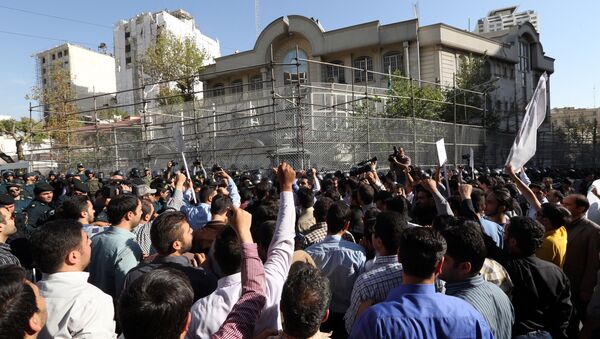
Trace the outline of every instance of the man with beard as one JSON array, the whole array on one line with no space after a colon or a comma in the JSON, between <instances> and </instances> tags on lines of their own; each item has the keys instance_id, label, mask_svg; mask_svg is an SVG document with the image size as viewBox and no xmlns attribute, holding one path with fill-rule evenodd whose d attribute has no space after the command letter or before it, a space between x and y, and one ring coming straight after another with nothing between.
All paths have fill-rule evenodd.
<instances>
[{"instance_id":1,"label":"man with beard","mask_svg":"<svg viewBox=\"0 0 600 339\"><path fill-rule=\"evenodd\" d=\"M437 188L437 185L435 181L431 179L426 179L421 182L421 184L415 188L415 202L412 211L412 216L413 222L422 226L432 225L434 218L438 215L453 215L453 214L445 198L440 193Z\"/></svg>"},{"instance_id":2,"label":"man with beard","mask_svg":"<svg viewBox=\"0 0 600 339\"><path fill-rule=\"evenodd\" d=\"M508 222L509 219L506 213L513 209L513 199L508 190L501 188L494 188L489 190L486 196L484 211L486 220L495 223L498 227L498 229L504 229L504 225Z\"/></svg>"},{"instance_id":3,"label":"man with beard","mask_svg":"<svg viewBox=\"0 0 600 339\"><path fill-rule=\"evenodd\" d=\"M150 233L151 241L158 254L150 263L143 263L132 269L126 276L123 291L124 291L138 278L144 274L158 268L170 267L182 271L191 281L194 291L194 301L211 294L216 288L217 284L217 279L212 273L208 272L201 268L193 266L188 258L184 254L192 248L193 231L188 222L184 213L176 211L170 212L170 211L162 214L154 221ZM203 260L201 256L196 255L195 264Z\"/></svg>"}]
</instances>

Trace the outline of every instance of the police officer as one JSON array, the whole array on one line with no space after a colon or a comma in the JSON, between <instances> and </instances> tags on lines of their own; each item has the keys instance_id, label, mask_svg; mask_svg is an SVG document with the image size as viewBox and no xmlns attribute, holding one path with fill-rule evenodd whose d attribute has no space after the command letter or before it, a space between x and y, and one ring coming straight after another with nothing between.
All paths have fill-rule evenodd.
<instances>
[{"instance_id":1,"label":"police officer","mask_svg":"<svg viewBox=\"0 0 600 339\"><path fill-rule=\"evenodd\" d=\"M22 191L21 185L14 183L8 183L7 186L7 192L14 200L15 208L14 213L21 214L26 207L32 202L32 199L23 196Z\"/></svg>"},{"instance_id":2,"label":"police officer","mask_svg":"<svg viewBox=\"0 0 600 339\"><path fill-rule=\"evenodd\" d=\"M34 189L36 182L36 174L31 172L24 174L23 178L25 182L25 184L23 187L23 191L22 193L26 198L33 199L34 193Z\"/></svg>"},{"instance_id":3,"label":"police officer","mask_svg":"<svg viewBox=\"0 0 600 339\"><path fill-rule=\"evenodd\" d=\"M28 234L47 221L51 217L54 215L54 208L52 202L54 188L50 185L46 183L37 183L34 188L35 198L29 206L23 211L27 215L26 230Z\"/></svg>"},{"instance_id":4,"label":"police officer","mask_svg":"<svg viewBox=\"0 0 600 339\"><path fill-rule=\"evenodd\" d=\"M87 178L87 183L89 190L89 194L90 192L92 196L95 196L96 192L100 190L103 186L99 179L95 177L95 172L91 169L86 169L85 172L84 172Z\"/></svg>"},{"instance_id":5,"label":"police officer","mask_svg":"<svg viewBox=\"0 0 600 339\"><path fill-rule=\"evenodd\" d=\"M84 163L80 163L78 164L77 165L77 170L76 177L77 175L82 182L83 182L87 181L87 177L85 173L85 168L83 164Z\"/></svg>"},{"instance_id":6,"label":"police officer","mask_svg":"<svg viewBox=\"0 0 600 339\"><path fill-rule=\"evenodd\" d=\"M143 179L141 177L142 175L139 169L137 168L132 168L129 175L129 180L132 184L136 186L139 185L144 185L145 183Z\"/></svg>"},{"instance_id":7,"label":"police officer","mask_svg":"<svg viewBox=\"0 0 600 339\"><path fill-rule=\"evenodd\" d=\"M5 194L7 193L7 189L6 186L8 183L12 183L14 180L15 175L14 172L9 170L2 173L2 177L3 177L2 181L0 185L0 194Z\"/></svg>"}]
</instances>

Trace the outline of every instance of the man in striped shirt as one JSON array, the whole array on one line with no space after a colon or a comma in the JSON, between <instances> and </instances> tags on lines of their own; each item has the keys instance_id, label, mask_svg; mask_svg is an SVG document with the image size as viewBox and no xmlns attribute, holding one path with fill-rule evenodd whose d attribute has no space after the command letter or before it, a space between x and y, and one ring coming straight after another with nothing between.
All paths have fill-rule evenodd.
<instances>
[{"instance_id":1,"label":"man in striped shirt","mask_svg":"<svg viewBox=\"0 0 600 339\"><path fill-rule=\"evenodd\" d=\"M440 278L446 281L446 294L465 300L481 313L487 322L495 338L502 339L511 339L511 329L515 319L514 310L509 298L500 288L493 284L484 280L480 272L486 256L486 249L481 229L477 223L469 221L465 221L457 225L451 226L441 232L447 243L447 251L445 255L445 260Z\"/></svg>"},{"instance_id":2,"label":"man in striped shirt","mask_svg":"<svg viewBox=\"0 0 600 339\"><path fill-rule=\"evenodd\" d=\"M14 218L10 209L3 205L0 209L0 265L14 264L20 266L20 262L16 256L12 252L10 245L6 243L8 237L16 233L17 230L15 226Z\"/></svg>"}]
</instances>

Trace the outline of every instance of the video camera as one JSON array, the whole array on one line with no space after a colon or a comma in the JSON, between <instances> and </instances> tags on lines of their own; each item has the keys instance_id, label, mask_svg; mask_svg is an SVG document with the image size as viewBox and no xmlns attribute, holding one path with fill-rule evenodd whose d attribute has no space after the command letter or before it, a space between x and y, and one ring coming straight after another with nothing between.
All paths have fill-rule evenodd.
<instances>
[{"instance_id":1,"label":"video camera","mask_svg":"<svg viewBox=\"0 0 600 339\"><path fill-rule=\"evenodd\" d=\"M202 161L200 159L196 158L193 163L193 166L199 167L202 166Z\"/></svg>"},{"instance_id":2,"label":"video camera","mask_svg":"<svg viewBox=\"0 0 600 339\"><path fill-rule=\"evenodd\" d=\"M377 157L373 157L373 158L360 162L351 168L349 172L350 176L357 176L364 173L371 171L371 164L372 164L377 161Z\"/></svg>"},{"instance_id":3,"label":"video camera","mask_svg":"<svg viewBox=\"0 0 600 339\"><path fill-rule=\"evenodd\" d=\"M393 153L388 156L388 161L393 162L395 159L395 161L399 161L400 152L396 146L393 146Z\"/></svg>"}]
</instances>

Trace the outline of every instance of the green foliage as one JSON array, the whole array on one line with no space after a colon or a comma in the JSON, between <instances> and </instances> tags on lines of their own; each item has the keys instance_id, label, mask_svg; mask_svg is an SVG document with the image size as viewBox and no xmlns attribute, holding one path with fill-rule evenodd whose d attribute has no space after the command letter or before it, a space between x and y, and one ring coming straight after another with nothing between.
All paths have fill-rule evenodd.
<instances>
[{"instance_id":1,"label":"green foliage","mask_svg":"<svg viewBox=\"0 0 600 339\"><path fill-rule=\"evenodd\" d=\"M443 103L444 99L444 93L439 87L424 84L420 86L414 81L411 88L411 81L405 78L391 77L388 94L396 97L389 100L386 106L386 113L392 117L412 117L412 109L413 101L411 98L414 94L414 110L416 118L435 120L439 120L442 111L446 105ZM393 74L400 77L399 70Z\"/></svg>"},{"instance_id":2,"label":"green foliage","mask_svg":"<svg viewBox=\"0 0 600 339\"><path fill-rule=\"evenodd\" d=\"M16 142L17 154L18 160L25 160L23 146L24 143L39 144L48 136L44 132L42 123L28 118L21 118L20 122L14 119L0 120L0 135L10 136Z\"/></svg>"},{"instance_id":3,"label":"green foliage","mask_svg":"<svg viewBox=\"0 0 600 339\"><path fill-rule=\"evenodd\" d=\"M141 62L144 68L144 73L148 75L152 81L156 82L172 80L185 101L190 101L194 99L194 86L197 82L197 78L192 76L199 73L203 68L203 63L207 56L204 51L199 49L192 38L187 38L181 39L162 29L158 34L155 42L146 51L145 56ZM165 90L161 87L161 91Z\"/></svg>"},{"instance_id":4,"label":"green foliage","mask_svg":"<svg viewBox=\"0 0 600 339\"><path fill-rule=\"evenodd\" d=\"M582 116L577 119L571 118L567 118L559 128L555 132L558 138L564 142L572 144L589 144L593 143L594 139L594 135L596 127L595 124L587 120Z\"/></svg>"}]
</instances>

